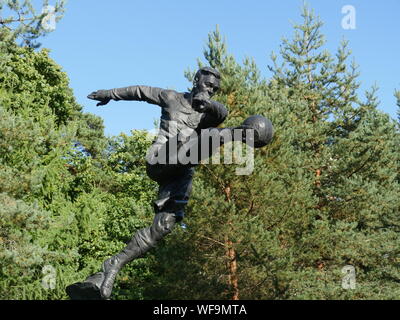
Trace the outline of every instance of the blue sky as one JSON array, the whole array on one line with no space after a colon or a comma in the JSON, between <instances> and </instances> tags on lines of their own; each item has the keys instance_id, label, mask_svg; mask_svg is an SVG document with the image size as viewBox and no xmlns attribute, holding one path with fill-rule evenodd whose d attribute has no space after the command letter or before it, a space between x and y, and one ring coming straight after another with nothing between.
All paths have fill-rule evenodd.
<instances>
[{"instance_id":1,"label":"blue sky","mask_svg":"<svg viewBox=\"0 0 400 320\"><path fill-rule=\"evenodd\" d=\"M55 31L41 40L42 46L51 50L51 56L68 74L75 96L86 112L97 114L104 119L106 135L116 135L122 132L129 133L131 129L152 129L154 121L159 118L160 111L157 106L139 102L112 102L103 108L96 107L94 102L85 98L89 93L98 89L108 89L140 84L174 89L178 91L186 91L191 85L184 77L184 70L197 68L197 58L201 58L208 35L218 24L222 35L226 38L229 52L240 62L246 56L253 57L266 79L270 76L267 66L271 63L270 55L272 51L278 52L282 37L291 37L293 33L292 22L301 22L300 9L304 0L248 0L244 1L220 0L186 1L181 0L157 1L116 0L112 1L96 0L68 0L64 18L58 23ZM379 87L378 96L381 102L379 108L395 119L397 108L393 94L395 89L400 89L400 65L399 60L400 44L398 40L400 28L400 0L329 0L307 0L308 4L325 23L322 30L327 40L326 48L333 54L343 38L347 39L354 58L360 67L361 94L375 84ZM356 11L356 29L346 30L342 28L342 8L346 5L352 5Z\"/></svg>"}]
</instances>

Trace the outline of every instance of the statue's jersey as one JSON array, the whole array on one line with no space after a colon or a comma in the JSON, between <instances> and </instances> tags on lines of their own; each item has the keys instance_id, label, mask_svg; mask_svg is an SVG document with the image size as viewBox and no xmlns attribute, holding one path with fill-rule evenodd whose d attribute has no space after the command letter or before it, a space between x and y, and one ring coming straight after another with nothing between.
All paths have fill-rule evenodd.
<instances>
[{"instance_id":1,"label":"statue's jersey","mask_svg":"<svg viewBox=\"0 0 400 320\"><path fill-rule=\"evenodd\" d=\"M146 171L150 178L159 183L159 189L158 198L154 203L157 212L161 212L173 200L188 201L191 191L194 168L190 166L185 166L176 171L163 165L150 165L151 161L158 156L161 147L170 145L171 138L179 135L182 141L194 131L199 134L201 129L211 128L216 127L224 121L228 114L227 109L221 104L214 101L210 101L212 107L205 113L200 113L194 110L191 105L192 97L192 93L179 93L175 91L152 87L144 86L131 86L129 87L110 90L110 98L116 100L124 100L143 101L153 104L158 105L162 108L159 134L150 149L146 157L147 161Z\"/></svg>"},{"instance_id":2,"label":"statue's jersey","mask_svg":"<svg viewBox=\"0 0 400 320\"><path fill-rule=\"evenodd\" d=\"M167 142L171 137L177 137L181 141L187 140L194 130L198 135L201 129L216 127L226 119L228 112L226 108L221 104L215 101L211 101L211 110L205 113L199 113L191 107L192 93L180 93L173 90L167 90L155 87L141 86L130 86L130 87L115 89L111 90L111 98L114 100L121 100L144 101L152 104L159 105L162 109L160 123L160 131L153 145L153 150Z\"/></svg>"}]
</instances>

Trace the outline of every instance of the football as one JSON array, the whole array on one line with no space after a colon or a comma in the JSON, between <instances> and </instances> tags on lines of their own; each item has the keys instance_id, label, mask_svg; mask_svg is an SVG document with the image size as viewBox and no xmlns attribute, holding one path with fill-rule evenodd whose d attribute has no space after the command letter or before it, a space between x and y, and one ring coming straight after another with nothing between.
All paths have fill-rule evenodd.
<instances>
[{"instance_id":1,"label":"football","mask_svg":"<svg viewBox=\"0 0 400 320\"><path fill-rule=\"evenodd\" d=\"M258 138L255 140L254 145L255 148L259 148L263 147L267 145L271 142L274 135L274 131L273 126L271 121L263 116L259 115L253 115L246 119L243 123L244 126L248 126L256 130L258 134Z\"/></svg>"}]
</instances>

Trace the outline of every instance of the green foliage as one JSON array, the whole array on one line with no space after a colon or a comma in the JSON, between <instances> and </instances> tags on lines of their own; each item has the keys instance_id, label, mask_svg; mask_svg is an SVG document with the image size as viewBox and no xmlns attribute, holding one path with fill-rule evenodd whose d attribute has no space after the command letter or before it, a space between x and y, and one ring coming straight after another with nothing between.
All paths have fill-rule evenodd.
<instances>
[{"instance_id":1,"label":"green foliage","mask_svg":"<svg viewBox=\"0 0 400 320\"><path fill-rule=\"evenodd\" d=\"M39 120L48 117L50 113L55 114L57 125L64 124L73 118L77 112L81 111L81 107L76 102L71 90L68 86L69 80L65 73L61 71L61 67L48 57L49 51L44 49L37 53L33 48L19 47L12 45L6 49L10 56L7 62L4 72L0 73L0 85L3 92L0 103L4 106L28 117Z\"/></svg>"},{"instance_id":2,"label":"green foliage","mask_svg":"<svg viewBox=\"0 0 400 320\"><path fill-rule=\"evenodd\" d=\"M400 123L400 92L399 90L395 90L395 96L397 100L397 105L399 108L398 113L397 111L399 121Z\"/></svg>"},{"instance_id":3,"label":"green foliage","mask_svg":"<svg viewBox=\"0 0 400 320\"><path fill-rule=\"evenodd\" d=\"M135 132L130 136L123 135L109 139L104 136L102 120L94 115L82 113L68 85L68 78L58 65L50 59L46 50L37 52L30 48L11 45L5 50L9 58L3 65L7 72L0 75L0 205L1 209L0 240L0 299L66 299L65 286L84 279L89 275L99 271L102 261L122 249L135 230L149 224L152 217L151 201L154 196L155 186L145 174L144 158L151 141L145 132ZM133 267L124 269L124 278L143 277ZM142 297L141 288L127 292L121 287L124 297ZM46 281L50 277L55 278L55 287L51 289ZM145 269L147 260L141 261ZM117 287L116 295L120 295Z\"/></svg>"}]
</instances>

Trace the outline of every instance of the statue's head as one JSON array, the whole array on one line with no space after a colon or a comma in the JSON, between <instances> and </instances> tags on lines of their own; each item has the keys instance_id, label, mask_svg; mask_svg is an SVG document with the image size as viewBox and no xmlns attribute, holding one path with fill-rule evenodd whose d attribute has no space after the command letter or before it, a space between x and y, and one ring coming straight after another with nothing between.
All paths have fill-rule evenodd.
<instances>
[{"instance_id":1,"label":"statue's head","mask_svg":"<svg viewBox=\"0 0 400 320\"><path fill-rule=\"evenodd\" d=\"M207 93L211 97L219 90L221 77L219 72L217 70L210 67L203 67L198 70L195 76L194 81L194 86L193 90L197 93Z\"/></svg>"}]
</instances>

